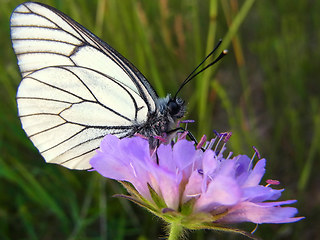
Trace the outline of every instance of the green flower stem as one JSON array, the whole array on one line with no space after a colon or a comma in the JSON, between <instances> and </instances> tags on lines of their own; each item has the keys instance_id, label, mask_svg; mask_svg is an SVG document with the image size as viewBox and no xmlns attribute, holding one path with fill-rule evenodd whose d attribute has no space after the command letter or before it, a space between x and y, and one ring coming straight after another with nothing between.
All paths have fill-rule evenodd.
<instances>
[{"instance_id":1,"label":"green flower stem","mask_svg":"<svg viewBox=\"0 0 320 240\"><path fill-rule=\"evenodd\" d=\"M168 240L178 240L183 229L183 227L178 223L171 223L170 227L170 231L169 235Z\"/></svg>"}]
</instances>

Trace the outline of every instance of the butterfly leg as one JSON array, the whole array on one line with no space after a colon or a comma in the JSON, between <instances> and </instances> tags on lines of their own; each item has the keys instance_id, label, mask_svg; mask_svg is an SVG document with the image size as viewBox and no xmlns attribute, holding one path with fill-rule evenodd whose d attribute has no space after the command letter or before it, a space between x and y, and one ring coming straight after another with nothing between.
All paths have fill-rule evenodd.
<instances>
[{"instance_id":1,"label":"butterfly leg","mask_svg":"<svg viewBox=\"0 0 320 240\"><path fill-rule=\"evenodd\" d=\"M191 141L194 141L195 145L198 145L198 142L194 136L191 132L187 130L182 127L178 127L178 128L173 129L167 132L166 133L170 135L171 134L175 132L187 132L187 136L189 137ZM202 146L200 149L204 152L205 150Z\"/></svg>"},{"instance_id":2,"label":"butterfly leg","mask_svg":"<svg viewBox=\"0 0 320 240\"><path fill-rule=\"evenodd\" d=\"M194 136L191 132L187 130L182 127L178 127L176 128L166 132L169 135L176 132L187 132L187 136L189 137L191 141L194 141L197 146L198 142Z\"/></svg>"}]
</instances>

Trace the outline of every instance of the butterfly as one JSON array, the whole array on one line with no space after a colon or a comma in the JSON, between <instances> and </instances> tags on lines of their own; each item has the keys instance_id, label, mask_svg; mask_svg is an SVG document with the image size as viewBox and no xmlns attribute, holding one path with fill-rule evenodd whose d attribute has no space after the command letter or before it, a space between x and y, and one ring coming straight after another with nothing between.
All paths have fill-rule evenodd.
<instances>
[{"instance_id":1,"label":"butterfly","mask_svg":"<svg viewBox=\"0 0 320 240\"><path fill-rule=\"evenodd\" d=\"M87 169L91 168L89 161L99 147L100 143L105 135L112 134L120 138L129 137L139 134L149 139L150 145L157 146L159 140L155 137L166 138L177 129L177 121L184 116L186 109L184 101L176 96L168 95L164 98L159 98L156 92L140 71L125 58L110 46L71 18L53 7L41 3L27 2L16 7L11 16L11 36L13 48L18 60L18 64L22 77L16 96L19 117L24 131L43 157L47 163L55 163L71 169Z\"/></svg>"}]
</instances>

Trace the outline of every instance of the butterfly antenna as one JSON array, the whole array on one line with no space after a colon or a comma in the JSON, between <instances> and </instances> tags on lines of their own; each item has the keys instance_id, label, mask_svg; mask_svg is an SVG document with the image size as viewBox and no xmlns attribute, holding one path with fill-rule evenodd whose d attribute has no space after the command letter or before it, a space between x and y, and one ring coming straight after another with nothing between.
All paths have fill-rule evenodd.
<instances>
[{"instance_id":1,"label":"butterfly antenna","mask_svg":"<svg viewBox=\"0 0 320 240\"><path fill-rule=\"evenodd\" d=\"M202 72L219 61L221 59L228 53L228 50L223 50L217 58L212 62L199 71L197 72L196 72L201 65L216 51L221 44L222 42L221 38L215 47L205 58L188 76L180 86L175 95L173 99L176 99L176 97L182 88L195 77Z\"/></svg>"}]
</instances>

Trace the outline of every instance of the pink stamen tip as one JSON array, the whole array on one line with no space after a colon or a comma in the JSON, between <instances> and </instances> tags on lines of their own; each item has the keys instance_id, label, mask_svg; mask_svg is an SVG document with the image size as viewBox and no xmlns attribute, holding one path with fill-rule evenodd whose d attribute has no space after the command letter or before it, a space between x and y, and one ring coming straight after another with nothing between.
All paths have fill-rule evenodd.
<instances>
[{"instance_id":1,"label":"pink stamen tip","mask_svg":"<svg viewBox=\"0 0 320 240\"><path fill-rule=\"evenodd\" d=\"M207 139L206 135L203 135L201 139L198 143L196 147L196 149L200 149L206 141Z\"/></svg>"},{"instance_id":2,"label":"pink stamen tip","mask_svg":"<svg viewBox=\"0 0 320 240\"><path fill-rule=\"evenodd\" d=\"M153 137L159 140L164 143L166 142L166 139L160 136L155 136Z\"/></svg>"},{"instance_id":3,"label":"pink stamen tip","mask_svg":"<svg viewBox=\"0 0 320 240\"><path fill-rule=\"evenodd\" d=\"M220 132L218 136L221 138L223 138L227 137L228 133L229 132L222 132L221 134Z\"/></svg>"},{"instance_id":4,"label":"pink stamen tip","mask_svg":"<svg viewBox=\"0 0 320 240\"><path fill-rule=\"evenodd\" d=\"M280 181L276 180L275 180L270 179L266 180L266 183L270 185L279 185L280 183Z\"/></svg>"},{"instance_id":5,"label":"pink stamen tip","mask_svg":"<svg viewBox=\"0 0 320 240\"><path fill-rule=\"evenodd\" d=\"M186 139L186 137L188 133L188 131L184 131L184 132L180 134L178 140Z\"/></svg>"},{"instance_id":6,"label":"pink stamen tip","mask_svg":"<svg viewBox=\"0 0 320 240\"><path fill-rule=\"evenodd\" d=\"M261 159L261 156L258 150L255 146L252 146L252 147L257 155L258 159Z\"/></svg>"},{"instance_id":7,"label":"pink stamen tip","mask_svg":"<svg viewBox=\"0 0 320 240\"><path fill-rule=\"evenodd\" d=\"M137 133L134 135L140 137L144 139L149 139L147 137L139 133Z\"/></svg>"},{"instance_id":8,"label":"pink stamen tip","mask_svg":"<svg viewBox=\"0 0 320 240\"><path fill-rule=\"evenodd\" d=\"M194 120L183 120L179 121L179 123L193 123L196 121Z\"/></svg>"},{"instance_id":9,"label":"pink stamen tip","mask_svg":"<svg viewBox=\"0 0 320 240\"><path fill-rule=\"evenodd\" d=\"M225 136L224 141L225 143L228 142L228 141L231 137L232 136L232 132L227 132Z\"/></svg>"}]
</instances>

